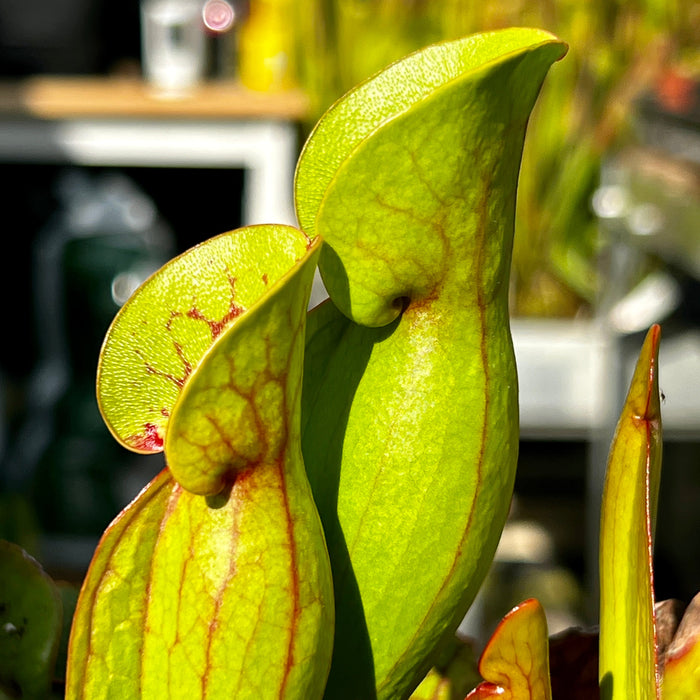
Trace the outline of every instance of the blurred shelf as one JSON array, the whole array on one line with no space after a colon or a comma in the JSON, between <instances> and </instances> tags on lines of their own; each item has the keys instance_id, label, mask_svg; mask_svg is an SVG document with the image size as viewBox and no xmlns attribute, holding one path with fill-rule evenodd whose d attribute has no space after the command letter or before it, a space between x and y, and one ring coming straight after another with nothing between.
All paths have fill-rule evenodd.
<instances>
[{"instance_id":1,"label":"blurred shelf","mask_svg":"<svg viewBox=\"0 0 700 700\"><path fill-rule=\"evenodd\" d=\"M49 78L37 77L20 82L0 84L0 161L26 163L61 163L92 166L181 167L200 168L243 169L246 173L243 196L243 223L295 223L292 184L298 152L298 122L306 113L306 99L298 91L265 94L249 91L234 83L206 83L183 97L161 97L140 80L84 78Z\"/></svg>"},{"instance_id":2,"label":"blurred shelf","mask_svg":"<svg viewBox=\"0 0 700 700\"><path fill-rule=\"evenodd\" d=\"M522 437L528 438L589 440L593 431L603 429L610 423L613 414L610 387L617 370L614 363L616 358L614 338L598 323L589 321L514 318L511 325L518 370Z\"/></svg>"},{"instance_id":3,"label":"blurred shelf","mask_svg":"<svg viewBox=\"0 0 700 700\"><path fill-rule=\"evenodd\" d=\"M45 119L69 119L90 117L216 119L274 119L288 121L300 121L308 115L309 101L302 90L291 90L280 92L260 92L249 90L236 81L219 81L204 83L181 95L169 95L156 91L140 78L58 77L35 76L18 82L0 82L0 114Z\"/></svg>"},{"instance_id":4,"label":"blurred shelf","mask_svg":"<svg viewBox=\"0 0 700 700\"><path fill-rule=\"evenodd\" d=\"M633 372L641 342L632 345L597 321L585 321L513 319L512 333L518 367L522 437L526 439L566 439L589 440L612 433ZM700 329L689 329L662 337L659 354L659 383L663 394L662 417L665 440L700 440Z\"/></svg>"}]
</instances>

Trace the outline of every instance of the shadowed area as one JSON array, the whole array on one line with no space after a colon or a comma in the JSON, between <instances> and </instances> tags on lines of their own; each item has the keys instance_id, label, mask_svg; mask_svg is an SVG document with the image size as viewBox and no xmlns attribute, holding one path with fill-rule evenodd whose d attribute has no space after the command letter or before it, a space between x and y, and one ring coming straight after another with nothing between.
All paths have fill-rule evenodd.
<instances>
[{"instance_id":1,"label":"shadowed area","mask_svg":"<svg viewBox=\"0 0 700 700\"><path fill-rule=\"evenodd\" d=\"M399 320L382 328L369 328L358 326L341 314L328 300L310 313L307 325L307 341L302 399L302 449L309 479L324 527L331 560L336 600L343 600L343 605L336 608L336 629L333 659L343 660L352 659L352 663L333 663L325 697L334 697L334 688L355 687L359 697L368 700L376 697L374 663L361 599L345 539L337 516L337 505L344 436L354 395L369 360L374 345L386 339L394 332Z\"/></svg>"},{"instance_id":2,"label":"shadowed area","mask_svg":"<svg viewBox=\"0 0 700 700\"><path fill-rule=\"evenodd\" d=\"M236 479L230 479L224 486L224 488L218 493L214 495L205 496L206 503L209 508L216 509L223 508L228 502Z\"/></svg>"}]
</instances>

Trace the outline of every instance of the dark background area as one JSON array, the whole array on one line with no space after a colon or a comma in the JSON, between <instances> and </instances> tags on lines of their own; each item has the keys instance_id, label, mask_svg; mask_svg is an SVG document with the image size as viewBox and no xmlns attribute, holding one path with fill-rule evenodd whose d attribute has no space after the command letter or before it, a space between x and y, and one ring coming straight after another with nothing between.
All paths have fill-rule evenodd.
<instances>
[{"instance_id":1,"label":"dark background area","mask_svg":"<svg viewBox=\"0 0 700 700\"><path fill-rule=\"evenodd\" d=\"M94 380L101 341L118 307L109 294L114 276L138 263L158 264L208 238L241 225L241 198L244 175L242 170L183 168L104 168L3 161L0 165L0 203L5 241L5 273L0 276L0 294L6 299L0 358L0 536L17 541L50 567L61 566L62 552L66 555L65 576L77 577L92 544L117 513L162 465L162 459L137 459L115 442L102 423L94 397ZM37 75L140 75L140 17L138 0L1 0L0 5L0 80L11 80ZM152 204L163 239L155 248L118 221L116 227L97 225L93 235L72 223L81 208L65 192L78 179L93 198L115 178ZM55 280L47 281L38 262L48 241L61 241ZM62 340L65 347L61 362L52 363L51 355ZM71 553L71 542L85 542ZM51 294L50 284L60 289L60 294ZM50 537L62 537L58 546Z\"/></svg>"},{"instance_id":2,"label":"dark background area","mask_svg":"<svg viewBox=\"0 0 700 700\"><path fill-rule=\"evenodd\" d=\"M137 68L140 56L139 0L122 0L115 2L104 0L3 0L0 4L0 76L21 76L39 73L48 74L97 74Z\"/></svg>"},{"instance_id":3,"label":"dark background area","mask_svg":"<svg viewBox=\"0 0 700 700\"><path fill-rule=\"evenodd\" d=\"M12 274L0 275L0 295L14 302L6 305L5 319L14 330L13 341L0 344L0 368L9 379L27 377L37 361L37 331L33 317L33 257L37 234L47 227L60 210L61 202L57 193L62 175L69 170L76 170L73 166L0 163L0 180L3 184L0 199L6 238L12 242L5 252L12 260ZM241 224L241 195L244 171L188 168L131 168L115 169L101 168L83 168L84 173L91 179L98 179L112 170L122 174L151 199L170 228L175 240L175 252L181 252L210 237L237 227ZM95 349L95 360L100 346Z\"/></svg>"}]
</instances>

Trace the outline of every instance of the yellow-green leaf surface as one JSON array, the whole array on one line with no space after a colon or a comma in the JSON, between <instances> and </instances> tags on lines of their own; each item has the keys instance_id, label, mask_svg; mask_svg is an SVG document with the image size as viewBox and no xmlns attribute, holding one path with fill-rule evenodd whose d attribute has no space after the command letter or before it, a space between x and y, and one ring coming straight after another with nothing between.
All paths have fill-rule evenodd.
<instances>
[{"instance_id":1,"label":"yellow-green leaf surface","mask_svg":"<svg viewBox=\"0 0 700 700\"><path fill-rule=\"evenodd\" d=\"M49 697L60 640L63 613L61 597L55 584L38 563L18 546L0 539L0 697L18 697L30 700L42 700Z\"/></svg>"},{"instance_id":2,"label":"yellow-green leaf surface","mask_svg":"<svg viewBox=\"0 0 700 700\"><path fill-rule=\"evenodd\" d=\"M700 697L700 592L693 599L684 614L673 640L666 651L662 687L662 696L664 700L695 700Z\"/></svg>"},{"instance_id":3,"label":"yellow-green leaf surface","mask_svg":"<svg viewBox=\"0 0 700 700\"><path fill-rule=\"evenodd\" d=\"M529 599L514 608L503 618L483 652L479 662L479 670L485 681L476 688L466 697L470 700L477 700L481 698L499 697L503 700L552 700L549 671L548 630L544 611L537 599Z\"/></svg>"},{"instance_id":4,"label":"yellow-green leaf surface","mask_svg":"<svg viewBox=\"0 0 700 700\"><path fill-rule=\"evenodd\" d=\"M256 303L307 251L310 242L303 233L291 227L266 225L246 227L215 237L172 260L142 285L120 311L109 329L103 345L98 372L98 399L105 422L117 439L128 448L143 453L162 451L166 427L174 405L192 371L215 340L250 307Z\"/></svg>"},{"instance_id":5,"label":"yellow-green leaf surface","mask_svg":"<svg viewBox=\"0 0 700 700\"><path fill-rule=\"evenodd\" d=\"M165 454L171 471L180 484L192 492L207 495L217 494L242 470L253 464L274 463L286 458L291 445L300 450L299 412L302 378L306 307L321 241L310 242L302 274L291 274L282 278L258 304L236 321L235 332L224 333L211 347L187 380L173 408L165 439Z\"/></svg>"},{"instance_id":6,"label":"yellow-green leaf surface","mask_svg":"<svg viewBox=\"0 0 700 700\"><path fill-rule=\"evenodd\" d=\"M300 158L296 182L297 211L305 232L324 237L321 270L332 301L310 314L303 407L303 452L331 554L337 603L336 648L327 698L406 698L428 672L440 642L455 631L490 565L510 503L518 449L518 401L516 372L509 326L507 296L517 177L526 124L547 69L567 50L554 36L538 30L517 29L478 35L428 48L396 64L347 95L326 114L312 134Z\"/></svg>"},{"instance_id":7,"label":"yellow-green leaf surface","mask_svg":"<svg viewBox=\"0 0 700 700\"><path fill-rule=\"evenodd\" d=\"M601 696L604 700L644 700L659 697L655 636L652 556L653 536L660 478L662 449L660 403L658 381L658 350L661 329L656 325L650 329L644 342L614 436L608 460L602 505L600 543L600 641L599 672Z\"/></svg>"},{"instance_id":8,"label":"yellow-green leaf surface","mask_svg":"<svg viewBox=\"0 0 700 700\"><path fill-rule=\"evenodd\" d=\"M300 449L300 401L306 312L319 246L307 242L298 262L291 254L288 269L274 285L268 278L269 291L216 337L188 373L180 396L174 401L165 434L166 456L174 467L158 476L107 530L97 550L81 592L71 634L66 698L97 700L104 698L321 698L331 659L334 609L330 567L323 534L306 476ZM240 269L239 261L217 261L223 269ZM168 309L188 306L166 297ZM274 245L274 238L262 236L261 246ZM158 285L158 274L150 282Z\"/></svg>"},{"instance_id":9,"label":"yellow-green leaf surface","mask_svg":"<svg viewBox=\"0 0 700 700\"><path fill-rule=\"evenodd\" d=\"M410 700L452 700L452 689L449 679L444 677L436 669L431 669L427 676L410 696Z\"/></svg>"}]
</instances>

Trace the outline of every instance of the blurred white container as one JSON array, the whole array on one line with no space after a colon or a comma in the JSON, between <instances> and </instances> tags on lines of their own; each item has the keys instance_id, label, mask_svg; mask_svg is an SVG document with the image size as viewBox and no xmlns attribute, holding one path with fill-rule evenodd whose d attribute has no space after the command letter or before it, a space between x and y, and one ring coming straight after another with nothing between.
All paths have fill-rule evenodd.
<instances>
[{"instance_id":1,"label":"blurred white container","mask_svg":"<svg viewBox=\"0 0 700 700\"><path fill-rule=\"evenodd\" d=\"M141 0L141 13L142 64L145 79L163 96L177 96L187 92L202 80L205 72L206 56L206 38L202 16L203 0Z\"/></svg>"}]
</instances>

